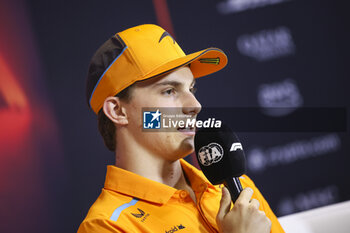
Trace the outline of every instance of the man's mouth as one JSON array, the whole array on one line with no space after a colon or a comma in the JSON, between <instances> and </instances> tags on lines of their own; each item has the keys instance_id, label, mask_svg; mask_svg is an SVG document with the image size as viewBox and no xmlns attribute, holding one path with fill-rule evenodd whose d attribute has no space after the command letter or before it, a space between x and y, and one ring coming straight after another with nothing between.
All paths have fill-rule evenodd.
<instances>
[{"instance_id":1,"label":"man's mouth","mask_svg":"<svg viewBox=\"0 0 350 233\"><path fill-rule=\"evenodd\" d=\"M178 131L189 136L194 136L195 134L195 128L193 127L181 127L177 128Z\"/></svg>"}]
</instances>

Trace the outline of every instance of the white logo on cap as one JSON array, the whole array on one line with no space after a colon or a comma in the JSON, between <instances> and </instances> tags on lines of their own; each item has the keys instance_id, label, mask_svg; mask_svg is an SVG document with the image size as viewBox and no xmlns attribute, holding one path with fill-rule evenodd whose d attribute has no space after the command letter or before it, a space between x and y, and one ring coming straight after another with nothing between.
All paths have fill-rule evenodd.
<instances>
[{"instance_id":1,"label":"white logo on cap","mask_svg":"<svg viewBox=\"0 0 350 233\"><path fill-rule=\"evenodd\" d=\"M202 165L207 166L211 165L211 164L219 162L222 158L224 154L224 151L221 145L217 143L214 142L200 148L198 154L198 159Z\"/></svg>"}]
</instances>

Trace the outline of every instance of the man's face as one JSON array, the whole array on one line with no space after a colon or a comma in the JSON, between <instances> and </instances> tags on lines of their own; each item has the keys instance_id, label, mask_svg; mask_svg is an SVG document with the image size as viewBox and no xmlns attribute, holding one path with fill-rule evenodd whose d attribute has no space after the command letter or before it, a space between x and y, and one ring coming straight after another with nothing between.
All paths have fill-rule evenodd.
<instances>
[{"instance_id":1,"label":"man's face","mask_svg":"<svg viewBox=\"0 0 350 233\"><path fill-rule=\"evenodd\" d=\"M146 132L142 131L143 124L142 117L142 107L153 107L157 108L166 107L174 107L178 114L183 114L195 116L199 113L201 106L194 95L194 79L191 70L187 67L183 67L161 78L155 78L137 83L133 88L130 101L124 105L127 115L128 120L127 129L134 139L131 145L141 147L156 156L160 156L170 161L174 161L191 153L194 149L194 139L195 129L174 129L173 132Z\"/></svg>"}]
</instances>

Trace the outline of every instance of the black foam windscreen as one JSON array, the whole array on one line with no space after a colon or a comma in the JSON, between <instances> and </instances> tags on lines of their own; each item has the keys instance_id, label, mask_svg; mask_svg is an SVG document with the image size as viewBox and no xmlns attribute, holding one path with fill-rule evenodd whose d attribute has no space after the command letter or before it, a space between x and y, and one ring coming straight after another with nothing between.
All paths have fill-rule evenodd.
<instances>
[{"instance_id":1,"label":"black foam windscreen","mask_svg":"<svg viewBox=\"0 0 350 233\"><path fill-rule=\"evenodd\" d=\"M202 128L197 131L194 139L196 155L198 162L203 172L209 181L214 185L223 183L227 179L231 179L234 177L239 177L245 173L246 169L244 152L241 144L238 138L227 125L222 124L221 128Z\"/></svg>"}]
</instances>

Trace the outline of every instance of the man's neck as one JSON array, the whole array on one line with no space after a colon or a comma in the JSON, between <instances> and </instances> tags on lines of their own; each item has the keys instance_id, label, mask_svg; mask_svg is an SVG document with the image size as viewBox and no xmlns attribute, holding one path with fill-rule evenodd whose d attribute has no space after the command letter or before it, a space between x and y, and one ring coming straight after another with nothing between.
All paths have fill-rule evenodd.
<instances>
[{"instance_id":1,"label":"man's neck","mask_svg":"<svg viewBox=\"0 0 350 233\"><path fill-rule=\"evenodd\" d=\"M146 151L137 150L133 149L132 150L124 148L118 148L116 152L116 166L132 172L147 178L167 185L179 189L183 189L187 184L181 165L179 160L173 161L168 161L158 156L153 155Z\"/></svg>"},{"instance_id":2,"label":"man's neck","mask_svg":"<svg viewBox=\"0 0 350 233\"><path fill-rule=\"evenodd\" d=\"M154 154L142 147L135 144L131 146L129 142L134 140L121 137L117 138L118 145L116 151L116 166L152 180L169 186L180 190L184 190L188 191L192 199L196 204L196 199L195 194L191 187L190 183L187 180L184 172L181 165L180 160L170 161L166 159L165 160L166 156L162 155L158 155Z\"/></svg>"}]
</instances>

